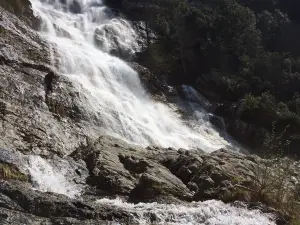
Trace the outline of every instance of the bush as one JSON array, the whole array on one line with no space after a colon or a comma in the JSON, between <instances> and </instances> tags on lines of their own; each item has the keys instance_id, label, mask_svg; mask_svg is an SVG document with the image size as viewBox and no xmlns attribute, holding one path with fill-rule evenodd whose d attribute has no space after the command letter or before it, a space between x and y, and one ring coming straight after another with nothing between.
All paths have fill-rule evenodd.
<instances>
[{"instance_id":1,"label":"bush","mask_svg":"<svg viewBox=\"0 0 300 225\"><path fill-rule=\"evenodd\" d=\"M261 99L260 97L256 97L251 94L247 94L244 98L243 100L242 98L242 108L243 110L259 108L260 106Z\"/></svg>"},{"instance_id":2,"label":"bush","mask_svg":"<svg viewBox=\"0 0 300 225\"><path fill-rule=\"evenodd\" d=\"M289 224L299 224L300 218L299 211L300 213L300 183L297 182L294 177L298 167L297 166L296 161L286 158L284 158L282 153L289 149L290 141L284 139L285 134L287 129L286 129L278 135L275 129L275 123L273 126L273 131L267 135L260 153L261 158L257 158L253 167L253 176L249 177L248 180L236 178L233 179L232 182L235 188L230 195L225 197L231 201L240 200L250 202L260 202L274 209L290 219Z\"/></svg>"}]
</instances>

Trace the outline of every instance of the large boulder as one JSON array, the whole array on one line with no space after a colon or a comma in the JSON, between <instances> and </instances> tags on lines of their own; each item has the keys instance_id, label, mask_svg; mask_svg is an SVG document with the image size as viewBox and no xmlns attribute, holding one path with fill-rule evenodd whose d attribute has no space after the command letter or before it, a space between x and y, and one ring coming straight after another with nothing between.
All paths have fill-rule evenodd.
<instances>
[{"instance_id":1,"label":"large boulder","mask_svg":"<svg viewBox=\"0 0 300 225\"><path fill-rule=\"evenodd\" d=\"M240 187L256 188L257 171L262 170L267 167L266 161L256 156L247 155L222 149L209 154L200 151L165 149L154 147L149 147L146 149L131 145L111 137L102 136L94 142L90 142L88 146L82 146L70 155L76 160L83 160L87 165L89 172L87 183L96 188L95 195L106 196L122 196L133 202L168 202L189 201L193 200L200 201L210 199L217 199L230 202L236 200L251 201L248 193L239 190Z\"/></svg>"},{"instance_id":2,"label":"large boulder","mask_svg":"<svg viewBox=\"0 0 300 225\"><path fill-rule=\"evenodd\" d=\"M250 182L254 176L254 171L257 165L255 161L256 157L247 157L244 155L224 150L220 150L211 154L187 153L189 154L168 155L164 157L160 157L159 161L168 168L175 175L182 180L187 187L195 193L193 198L198 201L201 200L211 199L211 198L224 200L226 196L225 195L228 191L232 191L232 184L235 179L240 178L242 183Z\"/></svg>"},{"instance_id":3,"label":"large boulder","mask_svg":"<svg viewBox=\"0 0 300 225\"><path fill-rule=\"evenodd\" d=\"M192 200L192 193L183 183L180 179L173 175L167 168L155 161L147 158L151 156L151 152L149 152L145 149L127 144L114 138L102 136L99 139L85 147L80 148L71 154L72 157L77 160L83 160L85 161L90 172L90 175L87 181L89 185L96 186L98 194L107 195L118 195L129 196L130 201L139 202L148 201L146 202L161 201L166 198L182 200Z\"/></svg>"},{"instance_id":4,"label":"large boulder","mask_svg":"<svg viewBox=\"0 0 300 225\"><path fill-rule=\"evenodd\" d=\"M0 182L0 224L14 224L18 225L25 224L97 224L107 223L109 221L117 221L125 223L132 219L130 214L121 210L116 210L109 206L106 207L102 205L100 206L90 201L71 199L65 196L52 193L44 193L33 190L29 184L17 182Z\"/></svg>"}]
</instances>

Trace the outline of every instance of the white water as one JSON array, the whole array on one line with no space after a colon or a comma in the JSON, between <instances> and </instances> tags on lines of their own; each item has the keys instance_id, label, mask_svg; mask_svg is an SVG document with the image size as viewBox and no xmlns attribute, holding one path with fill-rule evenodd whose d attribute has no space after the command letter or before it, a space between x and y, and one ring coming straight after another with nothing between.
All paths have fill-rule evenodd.
<instances>
[{"instance_id":1,"label":"white water","mask_svg":"<svg viewBox=\"0 0 300 225\"><path fill-rule=\"evenodd\" d=\"M157 224L180 225L257 225L276 225L272 220L271 215L265 215L256 210L250 211L245 208L231 206L218 201L213 200L204 202L192 203L186 206L181 205L150 203L146 203L132 204L123 202L118 199L115 200L103 199L98 201L98 204L107 205L130 212L134 215L132 224Z\"/></svg>"},{"instance_id":2,"label":"white water","mask_svg":"<svg viewBox=\"0 0 300 225\"><path fill-rule=\"evenodd\" d=\"M209 152L230 145L207 123L198 123L196 127L181 120L179 115L174 112L175 110L161 103L156 102L147 95L141 84L137 73L121 60L108 54L110 50L118 48L120 50L131 53L139 49L136 43L137 35L129 23L122 19L114 18L103 5L101 0L77 0L81 6L81 11L77 14L70 12L69 8L73 4L73 0L66 0L66 5L61 4L61 0L31 0L34 11L43 21L43 28L41 33L52 45L55 50L52 55L53 67L73 81L83 100L82 107L91 115L99 120L102 128L106 133L133 143L144 146L153 145L159 145L164 147L187 148L200 148Z\"/></svg>"},{"instance_id":3,"label":"white water","mask_svg":"<svg viewBox=\"0 0 300 225\"><path fill-rule=\"evenodd\" d=\"M72 167L65 161L59 159L58 165L53 165L49 162L39 156L34 155L28 156L27 163L26 167L30 174L33 185L34 188L40 191L45 192L51 192L65 195L73 198L80 195L81 191L81 187L70 180L66 179L70 174L68 170Z\"/></svg>"}]
</instances>

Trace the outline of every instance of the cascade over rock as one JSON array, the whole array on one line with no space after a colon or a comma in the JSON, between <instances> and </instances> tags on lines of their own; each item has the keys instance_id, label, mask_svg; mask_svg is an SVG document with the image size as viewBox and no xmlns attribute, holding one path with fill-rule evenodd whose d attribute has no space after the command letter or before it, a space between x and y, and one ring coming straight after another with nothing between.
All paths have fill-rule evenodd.
<instances>
[{"instance_id":1,"label":"cascade over rock","mask_svg":"<svg viewBox=\"0 0 300 225\"><path fill-rule=\"evenodd\" d=\"M22 151L32 151L37 154L47 155L53 153L62 155L69 152L86 139L86 135L93 138L103 134L109 134L127 141L144 146L151 145L159 145L165 147L201 148L208 151L231 145L219 132L214 130L212 125L205 118L205 111L199 106L187 121L179 112L178 105L167 105L152 99L144 89L137 73L123 61L108 54L114 52L118 55L126 54L130 58L140 47L135 41L140 38L133 28L131 23L121 18L116 17L101 1L92 0L84 2L77 1L81 8L80 12L74 12L68 8L78 3L71 1L46 1L32 0L32 9L24 2L24 9L31 10L31 15L40 20L40 35L32 30L16 16L8 11L1 7L2 17L0 23L4 30L0 38L3 44L0 51L2 64L0 81L3 123L1 125L6 132L0 139L1 146ZM146 74L141 72L142 80L149 80ZM169 92L167 85L163 85L163 93ZM11 69L13 64L17 69Z\"/></svg>"},{"instance_id":2,"label":"cascade over rock","mask_svg":"<svg viewBox=\"0 0 300 225\"><path fill-rule=\"evenodd\" d=\"M240 196L235 194L238 189L233 182L237 177L243 185L252 185L253 171L266 161L254 156L247 156L231 151L235 146L227 136L210 123L206 110L209 106L193 88L185 86L175 89L158 79L140 65L123 61L133 59L145 42L133 24L111 10L100 0L33 0L29 1L5 0L0 2L0 172L0 224L100 224L104 223L121 224L220 224L273 225L285 217L263 205L257 210L244 203L226 204L218 200L230 203L236 200L247 201L247 195ZM109 1L116 7L125 7L120 1ZM296 176L289 183L295 182L300 178ZM145 9L145 3L135 5ZM153 99L149 92L160 97ZM299 168L295 165L293 169L297 172Z\"/></svg>"},{"instance_id":3,"label":"cascade over rock","mask_svg":"<svg viewBox=\"0 0 300 225\"><path fill-rule=\"evenodd\" d=\"M35 160L34 164L43 163L44 167L38 166L29 172L28 176L32 180L36 179L38 173L42 177L46 175L48 180L53 180L51 185L44 189L45 182L37 183L37 190L33 190L30 183L21 181L15 178L0 183L0 211L4 224L14 220L16 224L26 223L41 224L46 221L50 224L79 224L80 220L83 224L109 222L127 224L162 223L171 222L175 224L197 224L205 223L230 225L233 220L238 224L258 225L262 224L273 225L276 217L278 223L286 218L279 213L263 205L247 205L239 203L227 205L219 201L190 202L194 200L219 199L230 202L237 200L246 200L239 196L235 196L236 188L234 184L235 180L239 180L249 187L257 167L263 165L266 161L254 156L249 156L224 150L220 150L210 154L197 151L166 149L155 147L142 148L138 146L130 145L125 142L111 137L103 136L94 142L89 141L88 145L80 147L69 156L68 163L61 161L58 165L64 165L75 172L70 171L63 176L53 172L47 171L50 164L54 167L57 159L48 159L48 166L45 159ZM85 174L83 164L88 168L87 179L81 181L86 185L80 185L73 181ZM64 194L81 187L80 197L70 198ZM16 155L20 161L19 168L25 163L26 155ZM246 207L253 207L271 215L263 214L257 210L247 210ZM0 161L10 159L1 156ZM60 187L61 195L52 192L58 192ZM71 161L72 157L78 164ZM67 168L61 168L61 173ZM293 168L297 171L297 165ZM126 199L132 203L125 202Z\"/></svg>"}]
</instances>

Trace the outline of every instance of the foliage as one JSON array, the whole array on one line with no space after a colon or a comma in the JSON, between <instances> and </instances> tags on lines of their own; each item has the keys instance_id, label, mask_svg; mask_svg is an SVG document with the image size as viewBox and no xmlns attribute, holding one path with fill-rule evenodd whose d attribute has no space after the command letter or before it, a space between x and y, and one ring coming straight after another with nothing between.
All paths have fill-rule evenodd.
<instances>
[{"instance_id":1,"label":"foliage","mask_svg":"<svg viewBox=\"0 0 300 225\"><path fill-rule=\"evenodd\" d=\"M260 97L256 97L251 94L247 94L242 100L242 107L244 110L251 109L259 108L261 100L261 98Z\"/></svg>"},{"instance_id":2,"label":"foliage","mask_svg":"<svg viewBox=\"0 0 300 225\"><path fill-rule=\"evenodd\" d=\"M245 180L245 177L240 178L235 176L231 181L234 187L225 197L225 201L230 201L240 200L248 202L260 202L268 206L273 208L289 219L289 224L299 224L296 222L300 221L300 217L299 213L300 207L300 184L296 180L297 174L295 174L295 168L297 168L297 162L288 158L284 158L283 152L286 152L290 145L290 141L284 138L287 131L287 126L282 133L281 131L279 135L275 128L277 126L274 122L272 132L267 134L262 148L260 154L261 158L257 157L252 168L253 174L254 175Z\"/></svg>"},{"instance_id":3,"label":"foliage","mask_svg":"<svg viewBox=\"0 0 300 225\"><path fill-rule=\"evenodd\" d=\"M260 163L259 164L255 172L252 198L262 202L280 211L285 214L290 216L292 221L299 221L300 199L299 193L300 189L300 184L293 180L295 174L294 170L295 166L295 161L283 157L283 153L288 151L291 143L289 139L285 139L285 134L287 131L288 127L278 134L276 131L276 125L274 122L273 125L272 132L267 134L262 149L261 156L268 159Z\"/></svg>"},{"instance_id":4,"label":"foliage","mask_svg":"<svg viewBox=\"0 0 300 225\"><path fill-rule=\"evenodd\" d=\"M148 46L138 59L140 63L148 68L155 74L166 77L170 84L188 84L196 87L205 95L208 90L214 94L207 93L206 97L211 97L214 101L230 103L243 109L241 119L248 123L254 124L259 128L272 130L272 123L276 121L281 130L287 125L291 125L286 133L292 136L300 135L300 97L295 97L300 91L300 17L296 9L300 6L297 0L194 0L189 1L181 0L147 0L143 1L129 0L121 0L117 2L123 2L124 11L135 20L145 21L147 32L150 28L157 35L153 42L148 41ZM212 75L210 81L201 86L201 80L210 74Z\"/></svg>"}]
</instances>

